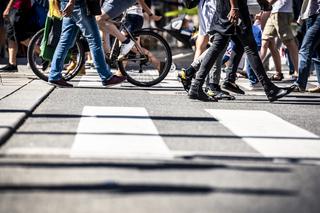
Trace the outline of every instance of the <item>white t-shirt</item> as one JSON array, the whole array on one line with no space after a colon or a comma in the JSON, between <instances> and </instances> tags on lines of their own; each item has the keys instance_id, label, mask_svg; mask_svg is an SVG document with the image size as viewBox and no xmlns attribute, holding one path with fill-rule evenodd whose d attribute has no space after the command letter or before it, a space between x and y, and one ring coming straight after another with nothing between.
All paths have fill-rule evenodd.
<instances>
[{"instance_id":1,"label":"white t-shirt","mask_svg":"<svg viewBox=\"0 0 320 213\"><path fill-rule=\"evenodd\" d=\"M293 5L292 0L277 0L272 6L273 8L271 13L279 13L277 12L292 13L293 11Z\"/></svg>"}]
</instances>

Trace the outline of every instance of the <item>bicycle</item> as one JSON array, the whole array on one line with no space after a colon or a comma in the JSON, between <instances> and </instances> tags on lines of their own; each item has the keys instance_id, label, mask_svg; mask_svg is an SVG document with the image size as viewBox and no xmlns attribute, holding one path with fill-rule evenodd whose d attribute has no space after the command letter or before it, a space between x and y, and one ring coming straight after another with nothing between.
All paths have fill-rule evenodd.
<instances>
[{"instance_id":1,"label":"bicycle","mask_svg":"<svg viewBox=\"0 0 320 213\"><path fill-rule=\"evenodd\" d=\"M135 43L133 49L119 61L118 58L120 50L119 40L115 38L111 50L110 55L106 55L106 62L112 67L118 68L123 75L127 77L127 81L137 86L148 87L155 85L162 81L167 75L170 70L172 62L172 55L170 47L163 37L157 33L149 29L144 29L131 33L129 31L123 23L123 19L120 21L111 21L115 24L122 30L124 30L127 34ZM41 79L47 81L50 66L50 62L42 58L39 54L39 49L43 35L44 30L43 29L34 35L30 42L28 49L28 62L33 72ZM84 63L85 54L83 46L77 38L74 48L71 49L70 58L66 63L66 65L70 65L71 61L75 64L74 68L70 70L67 69L63 71L63 78L66 80L70 80L77 75ZM160 62L160 66L156 67L154 63L153 64L155 58Z\"/></svg>"},{"instance_id":2,"label":"bicycle","mask_svg":"<svg viewBox=\"0 0 320 213\"><path fill-rule=\"evenodd\" d=\"M48 75L50 71L50 61L47 60L40 56L40 48L44 33L44 29L40 29L31 39L27 51L27 57L28 63L34 74L41 79L48 82ZM69 60L65 61L65 69L63 69L62 75L65 80L70 80L76 76L85 62L85 55L84 48L82 44L79 39L77 39L73 48L70 49L69 54Z\"/></svg>"}]
</instances>

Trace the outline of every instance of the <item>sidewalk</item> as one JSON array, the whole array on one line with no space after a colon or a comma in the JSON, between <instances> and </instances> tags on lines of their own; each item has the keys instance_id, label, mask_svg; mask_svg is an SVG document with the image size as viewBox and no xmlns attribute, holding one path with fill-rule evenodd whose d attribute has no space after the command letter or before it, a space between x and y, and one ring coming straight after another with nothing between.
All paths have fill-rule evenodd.
<instances>
[{"instance_id":1,"label":"sidewalk","mask_svg":"<svg viewBox=\"0 0 320 213\"><path fill-rule=\"evenodd\" d=\"M30 69L25 65L18 65L19 72L12 73L4 72L0 73L0 146L4 143L25 120L44 99L50 94L54 87L49 85L45 82L37 79ZM4 64L0 64L0 67L4 66Z\"/></svg>"}]
</instances>

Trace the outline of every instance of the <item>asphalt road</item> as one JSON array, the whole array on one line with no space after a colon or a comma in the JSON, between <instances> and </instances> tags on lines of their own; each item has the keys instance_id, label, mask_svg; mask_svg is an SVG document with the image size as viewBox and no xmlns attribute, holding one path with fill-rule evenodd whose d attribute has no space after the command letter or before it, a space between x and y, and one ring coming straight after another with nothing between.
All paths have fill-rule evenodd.
<instances>
[{"instance_id":1,"label":"asphalt road","mask_svg":"<svg viewBox=\"0 0 320 213\"><path fill-rule=\"evenodd\" d=\"M263 91L246 91L247 95L236 95L236 100L207 103L189 100L172 72L162 84L149 88L139 88L126 83L116 87L105 89L100 86L95 71L91 70L88 75L74 79L75 88L69 89L55 88L40 104L0 149L0 212L176 212L297 212L319 212L320 176L320 139L319 112L320 96L303 93L294 93L272 104L267 101ZM239 79L239 84L245 89L247 84L245 79ZM290 85L290 82L281 82L280 86ZM315 82L313 77L311 84Z\"/></svg>"}]
</instances>

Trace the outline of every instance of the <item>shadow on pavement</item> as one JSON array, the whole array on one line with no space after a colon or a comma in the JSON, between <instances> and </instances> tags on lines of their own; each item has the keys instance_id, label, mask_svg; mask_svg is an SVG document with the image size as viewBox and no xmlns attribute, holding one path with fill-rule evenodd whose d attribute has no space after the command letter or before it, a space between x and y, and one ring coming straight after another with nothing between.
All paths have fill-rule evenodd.
<instances>
[{"instance_id":1,"label":"shadow on pavement","mask_svg":"<svg viewBox=\"0 0 320 213\"><path fill-rule=\"evenodd\" d=\"M286 139L307 140L311 140L318 141L319 139L320 138L308 137L301 137L291 136L293 137L285 136L251 136L253 135L247 136L226 135L210 134L160 134L136 133L114 132L85 132L65 131L19 131L15 133L18 135L78 135L84 134L87 135L102 135L133 136L160 136L166 138L170 137L175 138L211 138L232 139L240 139L244 138L249 139L247 138L262 139Z\"/></svg>"},{"instance_id":2,"label":"shadow on pavement","mask_svg":"<svg viewBox=\"0 0 320 213\"><path fill-rule=\"evenodd\" d=\"M110 116L100 115L90 116L78 114L34 114L29 117L34 118L79 118L86 117L105 118L117 118L122 119L120 118L129 119L143 119L162 120L182 121L191 121L204 122L208 122L217 121L215 118L211 117L191 117L171 116L129 116L123 115L125 116L119 115L114 115Z\"/></svg>"},{"instance_id":3,"label":"shadow on pavement","mask_svg":"<svg viewBox=\"0 0 320 213\"><path fill-rule=\"evenodd\" d=\"M130 163L120 162L11 162L5 161L7 162L0 162L0 167L7 167L30 168L39 169L48 168L52 169L75 168L100 168L104 169L109 168L143 170L185 170L211 170L215 169L226 170L233 170L253 172L283 173L289 173L293 171L290 167L280 166L258 166L252 165L248 166L242 165L236 165L211 163L187 162L160 162L152 163L134 162Z\"/></svg>"},{"instance_id":4,"label":"shadow on pavement","mask_svg":"<svg viewBox=\"0 0 320 213\"><path fill-rule=\"evenodd\" d=\"M151 184L141 183L129 184L110 182L111 183L89 184L18 184L6 184L0 185L0 193L9 192L19 193L42 192L82 192L80 193L87 192L118 194L140 194L145 193L158 194L162 193L169 194L175 193L176 194L205 194L214 193L235 194L248 195L271 196L296 196L299 194L298 191L292 190L278 189L250 188L224 188L205 186L189 185L167 184Z\"/></svg>"}]
</instances>

